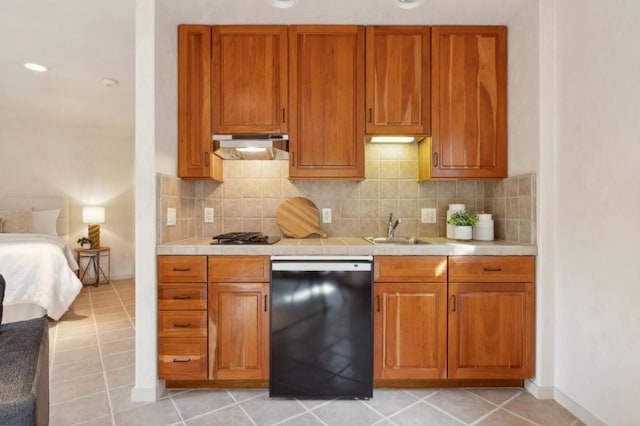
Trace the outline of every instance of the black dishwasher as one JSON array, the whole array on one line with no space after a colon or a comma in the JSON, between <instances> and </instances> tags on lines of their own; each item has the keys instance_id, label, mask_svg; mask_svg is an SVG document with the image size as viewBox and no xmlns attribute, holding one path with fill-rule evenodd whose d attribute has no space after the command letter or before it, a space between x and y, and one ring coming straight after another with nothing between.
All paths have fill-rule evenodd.
<instances>
[{"instance_id":1,"label":"black dishwasher","mask_svg":"<svg viewBox=\"0 0 640 426\"><path fill-rule=\"evenodd\" d=\"M373 378L372 256L271 256L270 361L270 397L321 398L372 398Z\"/></svg>"}]
</instances>

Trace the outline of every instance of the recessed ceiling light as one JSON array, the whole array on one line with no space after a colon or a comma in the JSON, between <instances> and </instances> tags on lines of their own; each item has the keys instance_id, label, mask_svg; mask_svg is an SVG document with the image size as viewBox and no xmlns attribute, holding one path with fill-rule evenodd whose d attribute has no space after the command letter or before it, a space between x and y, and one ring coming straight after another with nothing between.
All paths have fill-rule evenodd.
<instances>
[{"instance_id":1,"label":"recessed ceiling light","mask_svg":"<svg viewBox=\"0 0 640 426\"><path fill-rule=\"evenodd\" d=\"M290 8L296 5L299 1L300 0L267 0L267 1L270 5L274 7L283 9L288 8Z\"/></svg>"},{"instance_id":2,"label":"recessed ceiling light","mask_svg":"<svg viewBox=\"0 0 640 426\"><path fill-rule=\"evenodd\" d=\"M112 87L118 84L119 82L116 80L112 78L103 78L102 81L103 86Z\"/></svg>"},{"instance_id":3,"label":"recessed ceiling light","mask_svg":"<svg viewBox=\"0 0 640 426\"><path fill-rule=\"evenodd\" d=\"M398 7L404 9L410 9L415 8L424 3L424 0L393 0L396 7Z\"/></svg>"},{"instance_id":4,"label":"recessed ceiling light","mask_svg":"<svg viewBox=\"0 0 640 426\"><path fill-rule=\"evenodd\" d=\"M45 66L35 63L25 63L24 65L27 69L38 72L45 72L48 70Z\"/></svg>"}]
</instances>

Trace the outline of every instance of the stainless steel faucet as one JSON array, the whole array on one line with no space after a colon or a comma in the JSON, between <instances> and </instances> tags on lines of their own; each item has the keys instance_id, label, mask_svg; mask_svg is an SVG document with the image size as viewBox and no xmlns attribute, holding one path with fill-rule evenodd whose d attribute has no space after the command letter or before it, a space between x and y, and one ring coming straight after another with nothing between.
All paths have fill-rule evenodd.
<instances>
[{"instance_id":1,"label":"stainless steel faucet","mask_svg":"<svg viewBox=\"0 0 640 426\"><path fill-rule=\"evenodd\" d=\"M394 234L395 230L400 223L401 223L401 219L399 217L395 222L394 224L393 219L393 214L391 213L389 214L388 229L388 233L387 238L390 239L394 238Z\"/></svg>"}]
</instances>

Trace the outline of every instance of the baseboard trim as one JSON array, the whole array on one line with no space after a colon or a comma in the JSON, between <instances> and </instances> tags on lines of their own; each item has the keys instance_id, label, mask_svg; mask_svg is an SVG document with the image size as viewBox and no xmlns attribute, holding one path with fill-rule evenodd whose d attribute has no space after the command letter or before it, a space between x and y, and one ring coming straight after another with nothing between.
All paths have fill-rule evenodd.
<instances>
[{"instance_id":1,"label":"baseboard trim","mask_svg":"<svg viewBox=\"0 0 640 426\"><path fill-rule=\"evenodd\" d=\"M133 279L133 275L131 274L118 274L116 275L111 275L110 277L110 281L124 280L128 280Z\"/></svg>"},{"instance_id":2,"label":"baseboard trim","mask_svg":"<svg viewBox=\"0 0 640 426\"><path fill-rule=\"evenodd\" d=\"M604 423L582 406L569 397L561 391L552 386L540 386L531 380L525 380L525 387L528 392L538 399L552 399L569 411L582 422L589 426L606 426L606 423Z\"/></svg>"},{"instance_id":3,"label":"baseboard trim","mask_svg":"<svg viewBox=\"0 0 640 426\"><path fill-rule=\"evenodd\" d=\"M156 386L150 387L146 387L134 386L131 391L131 400L135 402L151 402L159 400L164 392L165 388L165 382L159 380L156 382Z\"/></svg>"},{"instance_id":4,"label":"baseboard trim","mask_svg":"<svg viewBox=\"0 0 640 426\"><path fill-rule=\"evenodd\" d=\"M589 426L606 426L606 424L599 419L582 406L576 402L571 398L559 390L554 388L554 398L556 402L557 402L569 411L581 421Z\"/></svg>"},{"instance_id":5,"label":"baseboard trim","mask_svg":"<svg viewBox=\"0 0 640 426\"><path fill-rule=\"evenodd\" d=\"M554 399L554 392L555 388L551 386L540 386L532 380L526 379L524 385L528 392L538 399Z\"/></svg>"}]
</instances>

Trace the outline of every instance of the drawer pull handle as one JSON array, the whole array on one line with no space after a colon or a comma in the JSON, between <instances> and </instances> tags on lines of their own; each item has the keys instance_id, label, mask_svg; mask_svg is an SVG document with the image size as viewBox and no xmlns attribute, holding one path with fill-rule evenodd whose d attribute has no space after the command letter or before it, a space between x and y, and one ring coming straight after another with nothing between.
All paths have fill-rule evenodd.
<instances>
[{"instance_id":1,"label":"drawer pull handle","mask_svg":"<svg viewBox=\"0 0 640 426\"><path fill-rule=\"evenodd\" d=\"M192 269L190 268L173 268L173 271L176 272L188 272Z\"/></svg>"},{"instance_id":2,"label":"drawer pull handle","mask_svg":"<svg viewBox=\"0 0 640 426\"><path fill-rule=\"evenodd\" d=\"M380 295L376 295L377 303L377 312L381 312L381 302Z\"/></svg>"},{"instance_id":3,"label":"drawer pull handle","mask_svg":"<svg viewBox=\"0 0 640 426\"><path fill-rule=\"evenodd\" d=\"M175 328L190 328L191 326L191 324L190 323L184 324L178 324L174 323L173 326Z\"/></svg>"},{"instance_id":4,"label":"drawer pull handle","mask_svg":"<svg viewBox=\"0 0 640 426\"><path fill-rule=\"evenodd\" d=\"M456 296L454 295L452 295L452 312L456 312Z\"/></svg>"},{"instance_id":5,"label":"drawer pull handle","mask_svg":"<svg viewBox=\"0 0 640 426\"><path fill-rule=\"evenodd\" d=\"M185 359L187 360L182 360L174 358L173 361L173 363L187 363L191 361L191 358Z\"/></svg>"},{"instance_id":6,"label":"drawer pull handle","mask_svg":"<svg viewBox=\"0 0 640 426\"><path fill-rule=\"evenodd\" d=\"M267 312L268 302L268 295L264 295L264 312Z\"/></svg>"},{"instance_id":7,"label":"drawer pull handle","mask_svg":"<svg viewBox=\"0 0 640 426\"><path fill-rule=\"evenodd\" d=\"M191 298L191 296L187 295L176 295L172 297L174 298L172 299L177 300L190 300Z\"/></svg>"},{"instance_id":8,"label":"drawer pull handle","mask_svg":"<svg viewBox=\"0 0 640 426\"><path fill-rule=\"evenodd\" d=\"M498 272L502 271L502 269L498 267L485 267L484 270L486 272Z\"/></svg>"}]
</instances>

